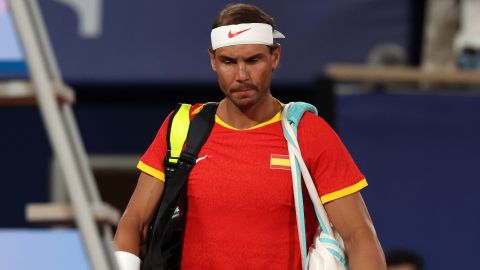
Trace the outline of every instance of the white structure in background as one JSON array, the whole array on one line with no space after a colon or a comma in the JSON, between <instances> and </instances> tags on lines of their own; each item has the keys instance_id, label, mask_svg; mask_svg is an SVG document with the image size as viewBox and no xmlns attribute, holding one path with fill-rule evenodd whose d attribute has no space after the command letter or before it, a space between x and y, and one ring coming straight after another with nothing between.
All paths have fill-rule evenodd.
<instances>
[{"instance_id":1,"label":"white structure in background","mask_svg":"<svg viewBox=\"0 0 480 270\"><path fill-rule=\"evenodd\" d=\"M79 35L83 38L96 38L100 37L102 33L103 11L103 0L53 0L72 8L77 15L78 21L78 27Z\"/></svg>"},{"instance_id":2,"label":"white structure in background","mask_svg":"<svg viewBox=\"0 0 480 270\"><path fill-rule=\"evenodd\" d=\"M454 44L454 49L457 56L457 63L459 68L467 70L480 70L480 0L462 0L460 4L460 28Z\"/></svg>"},{"instance_id":3,"label":"white structure in background","mask_svg":"<svg viewBox=\"0 0 480 270\"><path fill-rule=\"evenodd\" d=\"M455 51L459 52L467 48L473 49L480 50L480 0L462 0L460 4L460 31L459 31L454 44Z\"/></svg>"},{"instance_id":4,"label":"white structure in background","mask_svg":"<svg viewBox=\"0 0 480 270\"><path fill-rule=\"evenodd\" d=\"M458 30L458 24L459 16L457 0L427 0L425 14L424 33L422 53L422 69L428 71L452 71L456 69L456 56L453 50L453 41Z\"/></svg>"},{"instance_id":5,"label":"white structure in background","mask_svg":"<svg viewBox=\"0 0 480 270\"><path fill-rule=\"evenodd\" d=\"M424 34L422 68L428 71L442 70L445 71L452 71L458 68L465 69L480 69L480 0L428 0L426 6Z\"/></svg>"}]
</instances>

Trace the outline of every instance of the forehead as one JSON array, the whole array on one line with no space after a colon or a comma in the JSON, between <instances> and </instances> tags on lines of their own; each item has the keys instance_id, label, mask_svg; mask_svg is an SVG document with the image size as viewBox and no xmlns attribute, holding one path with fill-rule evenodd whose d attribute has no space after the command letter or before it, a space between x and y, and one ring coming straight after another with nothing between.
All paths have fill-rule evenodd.
<instances>
[{"instance_id":1,"label":"forehead","mask_svg":"<svg viewBox=\"0 0 480 270\"><path fill-rule=\"evenodd\" d=\"M270 50L269 46L258 44L243 44L241 45L237 45L222 47L217 49L215 54L218 56L225 56L233 58L248 57L253 55L262 54L269 54Z\"/></svg>"}]
</instances>

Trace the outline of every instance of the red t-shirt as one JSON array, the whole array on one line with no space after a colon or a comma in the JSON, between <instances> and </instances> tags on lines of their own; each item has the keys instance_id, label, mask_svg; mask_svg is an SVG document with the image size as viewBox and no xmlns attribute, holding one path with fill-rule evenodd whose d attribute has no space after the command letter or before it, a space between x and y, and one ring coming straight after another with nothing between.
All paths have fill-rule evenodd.
<instances>
[{"instance_id":1,"label":"red t-shirt","mask_svg":"<svg viewBox=\"0 0 480 270\"><path fill-rule=\"evenodd\" d=\"M199 153L196 166L192 169L188 182L188 208L182 259L182 269L301 269L301 259L297 233L291 174L289 166L287 143L284 137L279 113L270 120L247 130L237 130L229 126L217 117L209 138ZM337 199L360 190L367 185L364 177L361 173L338 137L323 119L311 113L306 113L302 119L298 129L298 138L302 154L314 181L323 203ZM141 159L138 168L164 182L163 161L166 150L166 142L167 118L153 142ZM307 239L311 239L318 225L313 208L305 191L305 212ZM192 113L199 109L198 105L192 108Z\"/></svg>"}]
</instances>

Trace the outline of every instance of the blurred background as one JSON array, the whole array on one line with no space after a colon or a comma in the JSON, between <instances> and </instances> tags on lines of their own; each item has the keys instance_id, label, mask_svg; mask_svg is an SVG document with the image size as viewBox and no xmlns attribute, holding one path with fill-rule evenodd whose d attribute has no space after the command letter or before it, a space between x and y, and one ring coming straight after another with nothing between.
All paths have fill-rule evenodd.
<instances>
[{"instance_id":1,"label":"blurred background","mask_svg":"<svg viewBox=\"0 0 480 270\"><path fill-rule=\"evenodd\" d=\"M480 236L479 166L480 162L480 87L475 83L411 80L391 82L341 78L327 72L333 63L356 64L366 67L412 67L422 71L443 72L453 74L478 68L478 48L455 44L463 25L461 1L394 0L280 1L250 1L274 17L278 28L287 38L281 41L283 48L280 69L275 73L271 92L283 102L301 100L314 103L339 134L369 182L369 187L362 191L385 252L401 248L415 251L423 258L427 269L476 269L475 257ZM40 6L57 60L65 82L75 90L76 100L74 111L103 198L123 211L139 173L135 169L137 160L150 144L165 116L180 102L201 102L219 100L222 96L210 67L207 51L210 41L211 24L218 13L229 1L171 1L41 0ZM1 106L0 111L0 163L2 184L0 190L0 227L6 229L31 228L38 227L26 221L24 211L26 203L65 200L66 195L59 185L58 171L38 108L34 106ZM7 26L11 24L4 0L0 0L0 81L28 79L27 69L15 32L10 33Z\"/></svg>"}]
</instances>

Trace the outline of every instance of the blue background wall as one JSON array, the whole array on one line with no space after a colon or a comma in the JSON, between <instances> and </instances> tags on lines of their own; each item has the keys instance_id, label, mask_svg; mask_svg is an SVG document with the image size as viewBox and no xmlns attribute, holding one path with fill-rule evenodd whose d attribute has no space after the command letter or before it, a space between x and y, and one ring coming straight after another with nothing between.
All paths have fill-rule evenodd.
<instances>
[{"instance_id":1,"label":"blue background wall","mask_svg":"<svg viewBox=\"0 0 480 270\"><path fill-rule=\"evenodd\" d=\"M53 1L42 1L46 21L52 35L53 44L66 79L72 81L110 82L114 81L167 82L187 81L192 82L207 81L212 83L215 79L210 70L207 51L210 40L210 29L216 14L231 1L212 0L208 1L186 1L181 3L177 1L140 1L117 0L105 2L105 15L103 21L103 35L98 39L82 39L77 33L78 19L70 8ZM286 35L287 39L279 41L284 45L282 65L276 76L278 81L301 82L308 81L322 72L326 63L334 61L363 62L368 51L379 42L395 42L408 49L411 23L410 0L383 1L379 0L332 0L316 1L312 0L296 2L281 0L279 1L251 1L275 17L278 29Z\"/></svg>"},{"instance_id":2,"label":"blue background wall","mask_svg":"<svg viewBox=\"0 0 480 270\"><path fill-rule=\"evenodd\" d=\"M480 147L480 125L478 119L480 115L480 96L371 94L372 95L346 96L338 99L338 131L358 164L365 174L370 185L363 193L383 245L386 251L400 247L409 247L421 253L426 260L427 269L474 269L474 259L478 250L476 246L480 238L480 234L477 229L480 225L479 209L480 201L478 194L479 183L478 170Z\"/></svg>"}]
</instances>

